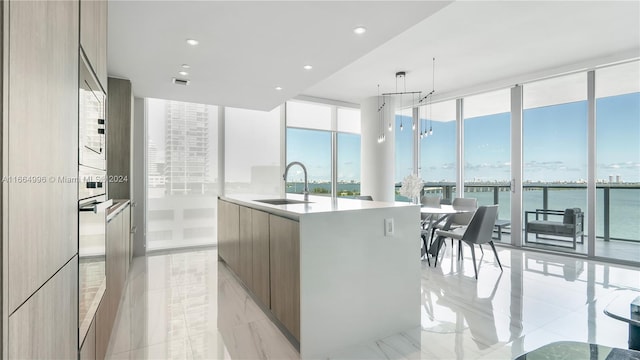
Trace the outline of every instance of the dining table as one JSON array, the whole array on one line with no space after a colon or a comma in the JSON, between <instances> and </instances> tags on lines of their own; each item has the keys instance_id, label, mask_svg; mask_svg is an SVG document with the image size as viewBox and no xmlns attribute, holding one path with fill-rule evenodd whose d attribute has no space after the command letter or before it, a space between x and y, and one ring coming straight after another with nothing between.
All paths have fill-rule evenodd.
<instances>
[{"instance_id":1,"label":"dining table","mask_svg":"<svg viewBox=\"0 0 640 360\"><path fill-rule=\"evenodd\" d=\"M427 261L429 255L436 257L440 250L445 238L441 236L437 237L433 242L433 234L437 225L443 223L442 230L450 230L453 217L452 215L462 213L475 212L476 208L474 207L464 207L449 205L442 205L439 207L433 207L425 206L420 209L421 214L429 215L421 224L421 236L423 240ZM426 237L429 236L432 240L427 247Z\"/></svg>"}]
</instances>

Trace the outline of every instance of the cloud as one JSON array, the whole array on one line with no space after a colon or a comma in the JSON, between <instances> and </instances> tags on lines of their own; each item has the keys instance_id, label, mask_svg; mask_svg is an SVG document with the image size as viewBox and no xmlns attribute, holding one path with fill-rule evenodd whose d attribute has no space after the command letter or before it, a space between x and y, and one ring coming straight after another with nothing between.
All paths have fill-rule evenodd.
<instances>
[{"instance_id":1,"label":"cloud","mask_svg":"<svg viewBox=\"0 0 640 360\"><path fill-rule=\"evenodd\" d=\"M626 162L621 162L615 163L603 164L600 166L606 169L631 169L640 167L640 162L636 162L628 161Z\"/></svg>"},{"instance_id":2,"label":"cloud","mask_svg":"<svg viewBox=\"0 0 640 360\"><path fill-rule=\"evenodd\" d=\"M508 162L497 162L493 163L483 163L479 164L467 163L465 165L465 169L471 170L488 169L499 169L510 168L510 163Z\"/></svg>"}]
</instances>

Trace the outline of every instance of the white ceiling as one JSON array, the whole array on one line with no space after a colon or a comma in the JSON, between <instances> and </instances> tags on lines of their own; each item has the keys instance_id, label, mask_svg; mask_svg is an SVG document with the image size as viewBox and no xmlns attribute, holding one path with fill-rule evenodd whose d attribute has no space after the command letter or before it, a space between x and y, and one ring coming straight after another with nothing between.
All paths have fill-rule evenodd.
<instances>
[{"instance_id":1,"label":"white ceiling","mask_svg":"<svg viewBox=\"0 0 640 360\"><path fill-rule=\"evenodd\" d=\"M272 1L109 1L108 75L131 79L135 96L151 97L262 110L270 110L341 69L447 5L451 1L317 1L313 2L293 1L276 2ZM190 64L189 75L190 85L185 87L172 84L172 78L177 77L183 63ZM353 27L364 25L369 31L360 37L352 32ZM200 44L194 47L186 44L186 38L198 39ZM310 72L302 69L306 63L314 66ZM284 90L276 91L275 86L281 86Z\"/></svg>"},{"instance_id":2,"label":"white ceiling","mask_svg":"<svg viewBox=\"0 0 640 360\"><path fill-rule=\"evenodd\" d=\"M368 54L304 91L304 95L360 103L363 98L376 95L378 83L382 92L395 91L395 71L406 71L407 91L430 91L432 87L432 58L436 56L435 77L436 100L504 87L564 72L587 68L627 59L640 57L640 1L635 1L456 1Z\"/></svg>"},{"instance_id":3,"label":"white ceiling","mask_svg":"<svg viewBox=\"0 0 640 360\"><path fill-rule=\"evenodd\" d=\"M109 5L109 75L131 79L136 96L161 98L263 110L269 110L296 95L301 95L356 103L377 93L376 85L380 83L382 92L395 91L395 71L406 71L407 91L429 91L432 87L432 58L437 57L435 73L436 100L501 88L557 74L640 57L640 1L457 1L453 3L428 1L342 1L228 2L206 1L187 2L110 0ZM191 85L183 88L170 83L182 63L190 64ZM369 31L363 36L357 36L350 31L357 25L365 25ZM197 38L201 44L192 48L185 43L185 38ZM302 66L309 63L315 66L312 71L304 71ZM282 92L274 90L275 86L283 86Z\"/></svg>"}]
</instances>

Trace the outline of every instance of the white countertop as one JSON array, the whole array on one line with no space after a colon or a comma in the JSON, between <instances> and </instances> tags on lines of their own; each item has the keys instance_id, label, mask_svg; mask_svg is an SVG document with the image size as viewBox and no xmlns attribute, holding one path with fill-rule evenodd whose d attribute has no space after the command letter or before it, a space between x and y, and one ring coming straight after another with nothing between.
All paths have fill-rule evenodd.
<instances>
[{"instance_id":1,"label":"white countertop","mask_svg":"<svg viewBox=\"0 0 640 360\"><path fill-rule=\"evenodd\" d=\"M257 200L276 199L281 198L277 196L259 195L234 194L232 195L220 196L220 199L264 211L289 217L297 217L308 214L332 212L402 207L417 206L413 204L401 202L384 202L361 200L346 198L338 198L333 201L331 197L309 195L309 203L278 205L273 205L256 201ZM303 196L299 194L287 194L286 199L303 200Z\"/></svg>"}]
</instances>

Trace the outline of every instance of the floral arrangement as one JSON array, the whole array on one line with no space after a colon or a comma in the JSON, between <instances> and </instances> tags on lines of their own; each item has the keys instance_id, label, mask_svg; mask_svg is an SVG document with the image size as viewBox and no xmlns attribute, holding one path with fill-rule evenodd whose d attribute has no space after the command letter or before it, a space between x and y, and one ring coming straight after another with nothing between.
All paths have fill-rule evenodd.
<instances>
[{"instance_id":1,"label":"floral arrangement","mask_svg":"<svg viewBox=\"0 0 640 360\"><path fill-rule=\"evenodd\" d=\"M399 191L399 194L414 200L420 195L423 188L424 184L423 180L415 174L410 174L403 179L402 185Z\"/></svg>"}]
</instances>

